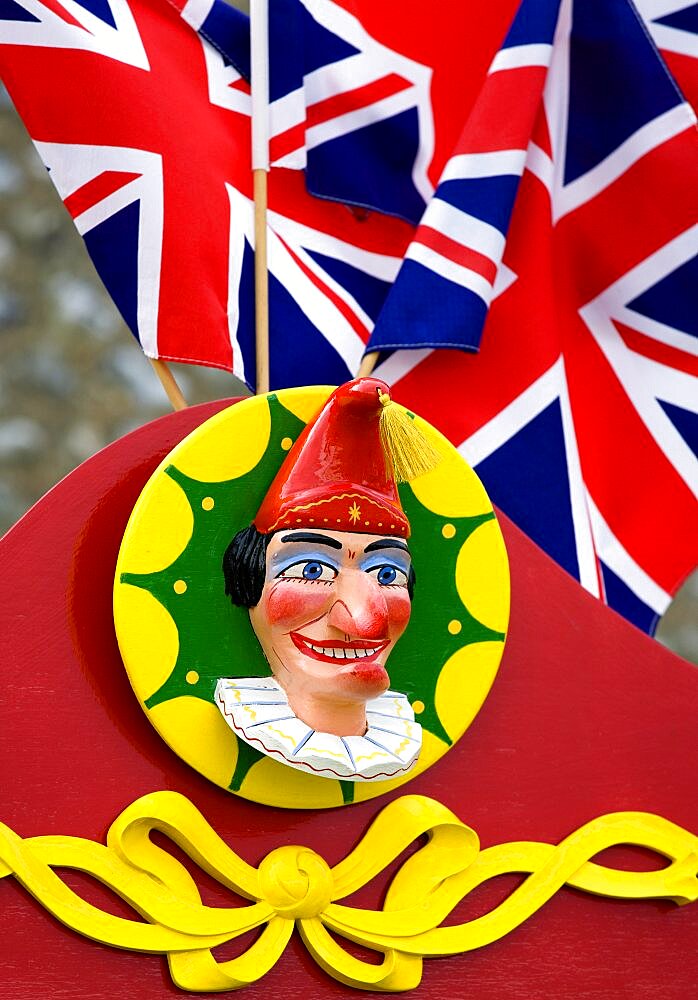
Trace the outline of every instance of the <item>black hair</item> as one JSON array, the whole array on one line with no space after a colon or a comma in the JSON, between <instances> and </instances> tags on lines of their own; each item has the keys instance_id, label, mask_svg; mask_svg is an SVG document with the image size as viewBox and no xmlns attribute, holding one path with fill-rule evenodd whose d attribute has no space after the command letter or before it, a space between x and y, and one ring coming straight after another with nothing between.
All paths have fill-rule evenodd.
<instances>
[{"instance_id":1,"label":"black hair","mask_svg":"<svg viewBox=\"0 0 698 1000\"><path fill-rule=\"evenodd\" d=\"M261 598L266 574L266 552L271 536L259 532L253 524L242 529L235 535L224 553L222 565L225 582L225 592L234 605L250 608L256 606Z\"/></svg>"},{"instance_id":2,"label":"black hair","mask_svg":"<svg viewBox=\"0 0 698 1000\"><path fill-rule=\"evenodd\" d=\"M235 535L224 553L222 567L225 580L225 592L234 605L250 608L256 606L261 598L266 576L266 551L272 535L261 534L253 524L242 529ZM416 577L414 567L410 565L406 586L411 601L413 599Z\"/></svg>"}]
</instances>

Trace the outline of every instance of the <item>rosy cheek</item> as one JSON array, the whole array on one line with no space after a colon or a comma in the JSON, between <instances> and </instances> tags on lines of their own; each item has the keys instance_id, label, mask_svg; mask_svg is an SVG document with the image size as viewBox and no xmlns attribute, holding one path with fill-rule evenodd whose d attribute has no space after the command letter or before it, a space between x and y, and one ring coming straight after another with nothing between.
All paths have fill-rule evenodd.
<instances>
[{"instance_id":1,"label":"rosy cheek","mask_svg":"<svg viewBox=\"0 0 698 1000\"><path fill-rule=\"evenodd\" d=\"M322 584L276 581L272 585L263 602L267 619L271 625L299 625L313 620L322 615L330 603L332 589Z\"/></svg>"},{"instance_id":2,"label":"rosy cheek","mask_svg":"<svg viewBox=\"0 0 698 1000\"><path fill-rule=\"evenodd\" d=\"M411 612L411 602L406 589L402 588L390 589L386 588L386 601L388 614L389 632L391 636L400 635L404 630L408 624Z\"/></svg>"}]
</instances>

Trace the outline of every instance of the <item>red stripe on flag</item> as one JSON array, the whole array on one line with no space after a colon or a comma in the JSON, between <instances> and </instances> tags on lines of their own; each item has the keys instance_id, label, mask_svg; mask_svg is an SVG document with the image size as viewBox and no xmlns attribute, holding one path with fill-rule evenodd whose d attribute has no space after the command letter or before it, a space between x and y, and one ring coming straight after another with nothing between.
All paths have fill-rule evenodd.
<instances>
[{"instance_id":1,"label":"red stripe on flag","mask_svg":"<svg viewBox=\"0 0 698 1000\"><path fill-rule=\"evenodd\" d=\"M490 284L494 283L497 271L497 265L487 256L461 244L440 232L428 226L423 225L416 231L415 240L442 256L483 276Z\"/></svg>"},{"instance_id":2,"label":"red stripe on flag","mask_svg":"<svg viewBox=\"0 0 698 1000\"><path fill-rule=\"evenodd\" d=\"M365 344L368 340L369 331L359 318L351 309L327 284L323 283L311 269L298 257L284 240L278 237L286 250L300 269L317 288L321 290L324 296L329 299L349 323Z\"/></svg>"},{"instance_id":3,"label":"red stripe on flag","mask_svg":"<svg viewBox=\"0 0 698 1000\"><path fill-rule=\"evenodd\" d=\"M627 347L641 355L675 370L681 371L698 378L698 359L683 351L658 341L654 338L631 328L614 320L614 324Z\"/></svg>"},{"instance_id":4,"label":"red stripe on flag","mask_svg":"<svg viewBox=\"0 0 698 1000\"><path fill-rule=\"evenodd\" d=\"M239 91L247 94L251 93L250 83L242 77L239 77L238 79L228 84L228 89Z\"/></svg>"},{"instance_id":5,"label":"red stripe on flag","mask_svg":"<svg viewBox=\"0 0 698 1000\"><path fill-rule=\"evenodd\" d=\"M105 171L69 195L64 201L65 207L74 219L128 183L143 175L136 173L129 173L118 171Z\"/></svg>"},{"instance_id":6,"label":"red stripe on flag","mask_svg":"<svg viewBox=\"0 0 698 1000\"><path fill-rule=\"evenodd\" d=\"M527 148L540 102L547 71L544 67L525 67L495 73L487 79L481 96L468 119L454 153L469 153L492 152L504 149Z\"/></svg>"},{"instance_id":7,"label":"red stripe on flag","mask_svg":"<svg viewBox=\"0 0 698 1000\"><path fill-rule=\"evenodd\" d=\"M573 277L572 293L580 306L592 300L607 288L613 275L622 276L690 227L691 221L687 208L695 203L695 172L686 166L695 162L695 130L691 127L659 145L643 156L595 196L557 222L558 259ZM671 178L671 183L660 188L658 178Z\"/></svg>"},{"instance_id":8,"label":"red stripe on flag","mask_svg":"<svg viewBox=\"0 0 698 1000\"><path fill-rule=\"evenodd\" d=\"M305 141L306 122L304 121L278 135L271 137L270 142L270 161L274 163L293 152L304 147Z\"/></svg>"},{"instance_id":9,"label":"red stripe on flag","mask_svg":"<svg viewBox=\"0 0 698 1000\"><path fill-rule=\"evenodd\" d=\"M84 25L75 18L56 0L42 0L43 5L57 17L69 25L78 27L83 30L87 35L93 34L87 30Z\"/></svg>"},{"instance_id":10,"label":"red stripe on flag","mask_svg":"<svg viewBox=\"0 0 698 1000\"><path fill-rule=\"evenodd\" d=\"M357 110L362 107L367 107L385 98L401 92L413 85L397 74L391 74L364 86L329 97L312 105L307 108L307 126L311 127L325 121Z\"/></svg>"},{"instance_id":11,"label":"red stripe on flag","mask_svg":"<svg viewBox=\"0 0 698 1000\"><path fill-rule=\"evenodd\" d=\"M272 163L302 147L305 141L305 131L309 128L376 103L385 98L401 92L413 85L397 74L390 74L362 87L336 94L307 107L305 121L273 137L270 144L270 155Z\"/></svg>"}]
</instances>

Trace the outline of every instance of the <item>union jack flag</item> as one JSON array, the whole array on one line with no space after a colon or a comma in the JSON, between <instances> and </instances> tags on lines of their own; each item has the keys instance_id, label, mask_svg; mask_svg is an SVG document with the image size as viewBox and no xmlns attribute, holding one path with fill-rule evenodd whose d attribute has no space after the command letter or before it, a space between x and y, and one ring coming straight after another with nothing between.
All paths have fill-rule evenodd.
<instances>
[{"instance_id":1,"label":"union jack flag","mask_svg":"<svg viewBox=\"0 0 698 1000\"><path fill-rule=\"evenodd\" d=\"M508 138L517 103L505 117L472 118L461 148L467 148L467 180L459 173L436 190L439 201L456 200L470 187L469 211L475 221L452 232L442 224L451 212L429 206L424 221L437 237L420 228L370 342L381 345L383 318L389 324L387 342L396 347L397 315L413 324L447 311L442 299L463 292L462 269L480 267L482 308L449 312L450 333L438 330L436 340L478 339L500 247L504 248L497 279L505 286L488 311L480 353L397 351L376 370L394 385L398 397L440 427L478 471L494 501L585 587L650 633L678 585L697 562L698 420L696 293L698 286L698 165L695 116L666 70L633 6L624 0L562 0L538 117L530 134L520 183L513 162L524 146ZM492 63L498 77L512 49L509 44ZM523 35L521 53L546 39ZM515 58L509 74L518 81L522 63ZM519 185L510 225L511 185ZM436 254L453 260L452 268L434 262ZM517 24L529 31L534 21L524 15ZM521 87L525 117L530 92ZM490 73L483 99L495 83Z\"/></svg>"},{"instance_id":2,"label":"union jack flag","mask_svg":"<svg viewBox=\"0 0 698 1000\"><path fill-rule=\"evenodd\" d=\"M6 0L0 8L0 73L107 288L147 356L230 369L251 385L254 365L249 85L221 51L199 35L166 0ZM306 193L300 173L278 170L270 189L271 378L276 387L312 382L342 382L358 367L373 321L398 268L412 228L396 219L357 219L345 206L320 202ZM239 30L236 11L220 12ZM183 12L191 15L195 5L190 1Z\"/></svg>"},{"instance_id":3,"label":"union jack flag","mask_svg":"<svg viewBox=\"0 0 698 1000\"><path fill-rule=\"evenodd\" d=\"M431 68L389 47L370 35L354 13L331 0L275 0L269 21L270 105L269 109L270 159L273 166L305 170L307 189L315 195L394 215L416 224L434 190L427 172L433 158L434 132L430 94ZM234 64L246 79L250 79L249 20L231 9L223 0L173 0L183 17Z\"/></svg>"},{"instance_id":4,"label":"union jack flag","mask_svg":"<svg viewBox=\"0 0 698 1000\"><path fill-rule=\"evenodd\" d=\"M524 0L502 45L492 62L484 87L408 249L395 286L387 300L370 340L370 350L429 347L478 349L483 325L493 296L505 290L516 277L502 260L509 225L552 54L552 44L560 0Z\"/></svg>"},{"instance_id":5,"label":"union jack flag","mask_svg":"<svg viewBox=\"0 0 698 1000\"><path fill-rule=\"evenodd\" d=\"M668 67L684 94L696 111L698 107L698 5L692 0L636 0L636 5Z\"/></svg>"}]
</instances>

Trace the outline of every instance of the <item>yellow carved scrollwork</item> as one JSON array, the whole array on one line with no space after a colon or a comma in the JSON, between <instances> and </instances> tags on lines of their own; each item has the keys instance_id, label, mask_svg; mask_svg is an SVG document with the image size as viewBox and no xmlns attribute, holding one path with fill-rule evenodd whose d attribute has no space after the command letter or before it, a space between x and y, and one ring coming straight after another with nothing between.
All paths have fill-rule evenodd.
<instances>
[{"instance_id":1,"label":"yellow carved scrollwork","mask_svg":"<svg viewBox=\"0 0 698 1000\"><path fill-rule=\"evenodd\" d=\"M423 958L463 953L498 940L527 919L565 884L599 895L629 898L670 898L681 905L698 899L698 837L656 815L635 812L609 814L586 824L557 845L533 842L509 843L480 850L478 836L442 804L422 796L403 796L383 808L354 850L333 869L310 848L289 846L274 849L255 870L224 843L188 798L162 790L135 801L112 823L105 845L74 837L50 836L24 839L0 823L0 878L12 875L56 918L80 934L115 947L167 955L172 979L182 989L201 992L232 990L259 980L275 965L296 926L311 955L329 975L352 987L395 992L415 987L421 979ZM482 917L445 927L439 925L468 893L493 876L513 872L529 875L507 899ZM180 862L149 839L154 829L166 835L221 885L250 900L249 906L211 907L203 904L194 879ZM112 888L142 916L141 921L114 916L85 901L55 874L53 867L80 869ZM406 847L425 833L429 842L406 860L392 880L382 910L374 911L339 903L381 873ZM589 860L603 850L617 844L636 844L652 849L671 861L662 870L636 872L607 868ZM211 952L216 946L264 924L263 933L239 958L218 962ZM337 942L335 935L364 945L384 955L378 966L355 958Z\"/></svg>"}]
</instances>

